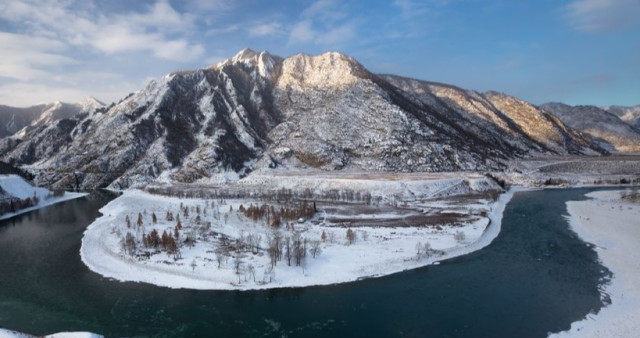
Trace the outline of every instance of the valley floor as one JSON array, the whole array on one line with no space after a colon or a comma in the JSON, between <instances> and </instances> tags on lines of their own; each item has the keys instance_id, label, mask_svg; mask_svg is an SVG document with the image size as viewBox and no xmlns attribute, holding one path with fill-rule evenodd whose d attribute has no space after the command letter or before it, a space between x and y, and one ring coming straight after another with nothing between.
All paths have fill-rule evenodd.
<instances>
[{"instance_id":1,"label":"valley floor","mask_svg":"<svg viewBox=\"0 0 640 338\"><path fill-rule=\"evenodd\" d=\"M611 283L605 286L605 291L611 299L611 305L604 308L597 314L593 314L581 321L574 323L569 331L560 333L554 336L599 337L635 337L640 331L640 287L637 283L640 279L640 262L637 258L640 254L640 202L632 203L621 199L621 191L592 192L586 196L593 198L585 201L572 201L567 203L572 228L582 239L595 245L597 253L603 264L613 272L613 278Z\"/></svg>"},{"instance_id":2,"label":"valley floor","mask_svg":"<svg viewBox=\"0 0 640 338\"><path fill-rule=\"evenodd\" d=\"M81 254L83 262L92 270L104 276L122 281L144 282L174 288L233 290L246 290L333 284L386 275L431 264L478 250L486 246L498 235L504 207L514 193L513 189L494 200L482 194L475 194L475 198L465 199L461 194L435 199L415 199L400 207L346 203L318 202L316 215L309 219L284 222L277 230L260 220L255 221L237 210L262 203L251 199L208 199L167 197L131 189L101 209L103 215L87 228L82 241ZM297 264L294 256L289 265L285 253L272 268L269 244L278 235L282 240L300 238L306 241L306 256ZM177 218L167 221L168 212L181 217L181 228L178 232L179 253L170 253L159 246L143 246L141 239L154 231L175 235ZM439 194L443 191L485 184L482 178L474 178L462 185L456 180L434 181L433 194ZM136 243L134 250L126 245L127 232ZM349 241L347 233L351 229L354 239ZM319 249L313 258L312 247Z\"/></svg>"}]
</instances>

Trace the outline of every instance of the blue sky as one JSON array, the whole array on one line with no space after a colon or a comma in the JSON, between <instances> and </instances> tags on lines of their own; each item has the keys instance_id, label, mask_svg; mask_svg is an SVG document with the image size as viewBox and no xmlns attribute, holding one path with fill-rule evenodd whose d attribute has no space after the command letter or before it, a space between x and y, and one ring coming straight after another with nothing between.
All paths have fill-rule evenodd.
<instances>
[{"instance_id":1,"label":"blue sky","mask_svg":"<svg viewBox=\"0 0 640 338\"><path fill-rule=\"evenodd\" d=\"M514 95L537 104L557 100L571 104L628 105L640 104L640 0L491 0L406 0L384 1L298 0L283 1L213 0L82 1L62 0L0 0L0 104L22 106L58 100L74 102L90 95L107 102L116 101L130 92L140 89L149 80L177 70L202 68L232 56L245 47L285 56L300 53L317 54L327 51L339 51L354 57L374 73L391 73L432 81L442 82L480 91L494 90Z\"/></svg>"}]
</instances>

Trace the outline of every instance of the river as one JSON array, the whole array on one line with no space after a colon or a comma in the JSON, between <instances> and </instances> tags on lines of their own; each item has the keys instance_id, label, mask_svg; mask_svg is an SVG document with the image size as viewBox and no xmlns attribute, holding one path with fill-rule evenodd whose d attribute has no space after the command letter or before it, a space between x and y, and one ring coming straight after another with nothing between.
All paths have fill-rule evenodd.
<instances>
[{"instance_id":1,"label":"river","mask_svg":"<svg viewBox=\"0 0 640 338\"><path fill-rule=\"evenodd\" d=\"M492 244L480 251L431 266L379 278L331 286L261 291L212 291L176 290L139 283L124 283L104 278L84 267L79 252L83 230L99 215L98 209L114 197L98 191L87 197L58 204L0 222L0 327L37 334L65 331L92 331L106 336L235 337L546 337L548 333L568 329L571 323L604 306L599 293L599 286L610 277L610 272L599 263L595 251L570 231L564 218L566 201L584 199L583 195L595 189L574 189L533 191L517 193L506 207L501 233Z\"/></svg>"}]
</instances>

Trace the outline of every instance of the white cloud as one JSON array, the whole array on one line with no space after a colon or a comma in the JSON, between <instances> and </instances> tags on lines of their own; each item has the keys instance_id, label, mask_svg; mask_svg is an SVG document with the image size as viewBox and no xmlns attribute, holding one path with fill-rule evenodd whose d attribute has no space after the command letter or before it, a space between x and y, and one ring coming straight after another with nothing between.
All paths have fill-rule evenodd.
<instances>
[{"instance_id":1,"label":"white cloud","mask_svg":"<svg viewBox=\"0 0 640 338\"><path fill-rule=\"evenodd\" d=\"M0 77L4 77L22 80L36 79L41 77L50 76L50 73L45 70L46 68L64 65L74 63L74 60L61 54L65 47L62 43L44 38L34 37L18 34L0 32Z\"/></svg>"},{"instance_id":2,"label":"white cloud","mask_svg":"<svg viewBox=\"0 0 640 338\"><path fill-rule=\"evenodd\" d=\"M166 64L165 60L179 62L188 62L201 59L205 52L203 45L191 40L197 25L195 14L179 13L167 0L158 0L136 11L122 12L100 11L93 1L57 0L18 0L6 1L0 0L0 77L3 84L0 88L0 103L4 104L24 106L57 100L74 102L85 96L93 95L105 101L120 99L126 93L140 88L139 79L135 76L145 77L150 65ZM134 74L117 74L113 67L118 64L129 70L134 69ZM134 68L143 61L139 74ZM130 62L126 60L130 57L136 58Z\"/></svg>"},{"instance_id":3,"label":"white cloud","mask_svg":"<svg viewBox=\"0 0 640 338\"><path fill-rule=\"evenodd\" d=\"M571 26L578 30L586 32L600 32L613 31L631 28L640 25L640 1L636 0L576 0L566 6L565 8L568 21Z\"/></svg>"},{"instance_id":4,"label":"white cloud","mask_svg":"<svg viewBox=\"0 0 640 338\"><path fill-rule=\"evenodd\" d=\"M259 24L249 28L248 31L249 35L253 37L260 37L278 35L282 33L282 26L277 22L273 22L269 23Z\"/></svg>"},{"instance_id":5,"label":"white cloud","mask_svg":"<svg viewBox=\"0 0 640 338\"><path fill-rule=\"evenodd\" d=\"M318 42L327 45L337 45L353 39L356 37L356 28L354 23L350 22L339 26L333 27L319 36L318 38Z\"/></svg>"},{"instance_id":6,"label":"white cloud","mask_svg":"<svg viewBox=\"0 0 640 338\"><path fill-rule=\"evenodd\" d=\"M297 43L303 43L310 42L315 39L316 33L312 27L312 22L309 20L302 20L296 24L293 28L290 33L290 42Z\"/></svg>"},{"instance_id":7,"label":"white cloud","mask_svg":"<svg viewBox=\"0 0 640 338\"><path fill-rule=\"evenodd\" d=\"M94 50L110 54L134 51L150 51L154 57L175 61L189 61L202 56L204 48L201 44L190 43L186 37L195 25L193 15L179 13L165 0L158 1L141 13L111 14L103 14L93 15L88 12L70 8L70 4L64 1L46 0L39 2L23 0L0 5L0 18L29 28L29 34L42 37L56 37L72 46L89 47ZM182 48L184 53L176 53L175 48Z\"/></svg>"}]
</instances>

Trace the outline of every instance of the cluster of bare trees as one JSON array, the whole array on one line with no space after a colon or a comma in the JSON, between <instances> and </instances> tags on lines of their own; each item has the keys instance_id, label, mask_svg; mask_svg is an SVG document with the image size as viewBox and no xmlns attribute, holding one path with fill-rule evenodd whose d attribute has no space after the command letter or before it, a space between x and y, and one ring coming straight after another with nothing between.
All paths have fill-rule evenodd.
<instances>
[{"instance_id":1,"label":"cluster of bare trees","mask_svg":"<svg viewBox=\"0 0 640 338\"><path fill-rule=\"evenodd\" d=\"M0 202L0 215L8 213L12 213L22 209L24 209L38 205L40 200L38 196L34 192L33 196L22 199L11 197L6 198Z\"/></svg>"},{"instance_id":2,"label":"cluster of bare trees","mask_svg":"<svg viewBox=\"0 0 640 338\"><path fill-rule=\"evenodd\" d=\"M305 261L309 252L314 259L319 256L322 252L320 240L316 240L310 241L302 236L299 232L294 232L292 236L283 236L280 232L276 231L267 240L268 247L266 250L270 260L270 264L272 268L276 266L279 261L285 261L289 267L292 265L305 267Z\"/></svg>"},{"instance_id":3,"label":"cluster of bare trees","mask_svg":"<svg viewBox=\"0 0 640 338\"><path fill-rule=\"evenodd\" d=\"M252 190L245 187L221 186L212 187L182 186L148 186L145 190L150 193L160 195L187 198L212 199L231 199L250 198L265 201L277 201L287 203L293 200L303 200L330 201L334 202L339 201L354 203L371 204L373 203L378 204L382 201L382 197L374 197L368 192L364 192L347 189L332 189L324 191L315 191L308 188L300 189L296 190L283 188L279 189L260 189Z\"/></svg>"},{"instance_id":4,"label":"cluster of bare trees","mask_svg":"<svg viewBox=\"0 0 640 338\"><path fill-rule=\"evenodd\" d=\"M416 244L416 260L419 260L423 258L427 258L432 256L437 255L441 256L444 255L444 251L438 250L432 248L430 243L428 242L423 243L419 242L417 243Z\"/></svg>"},{"instance_id":5,"label":"cluster of bare trees","mask_svg":"<svg viewBox=\"0 0 640 338\"><path fill-rule=\"evenodd\" d=\"M238 211L255 222L264 219L270 225L274 227L279 227L283 221L289 221L296 220L300 218L308 219L312 217L317 211L316 203L310 204L305 201L296 207L285 207L283 206L277 209L272 205L263 204L259 206L251 204L247 209L242 205L239 206Z\"/></svg>"}]
</instances>

